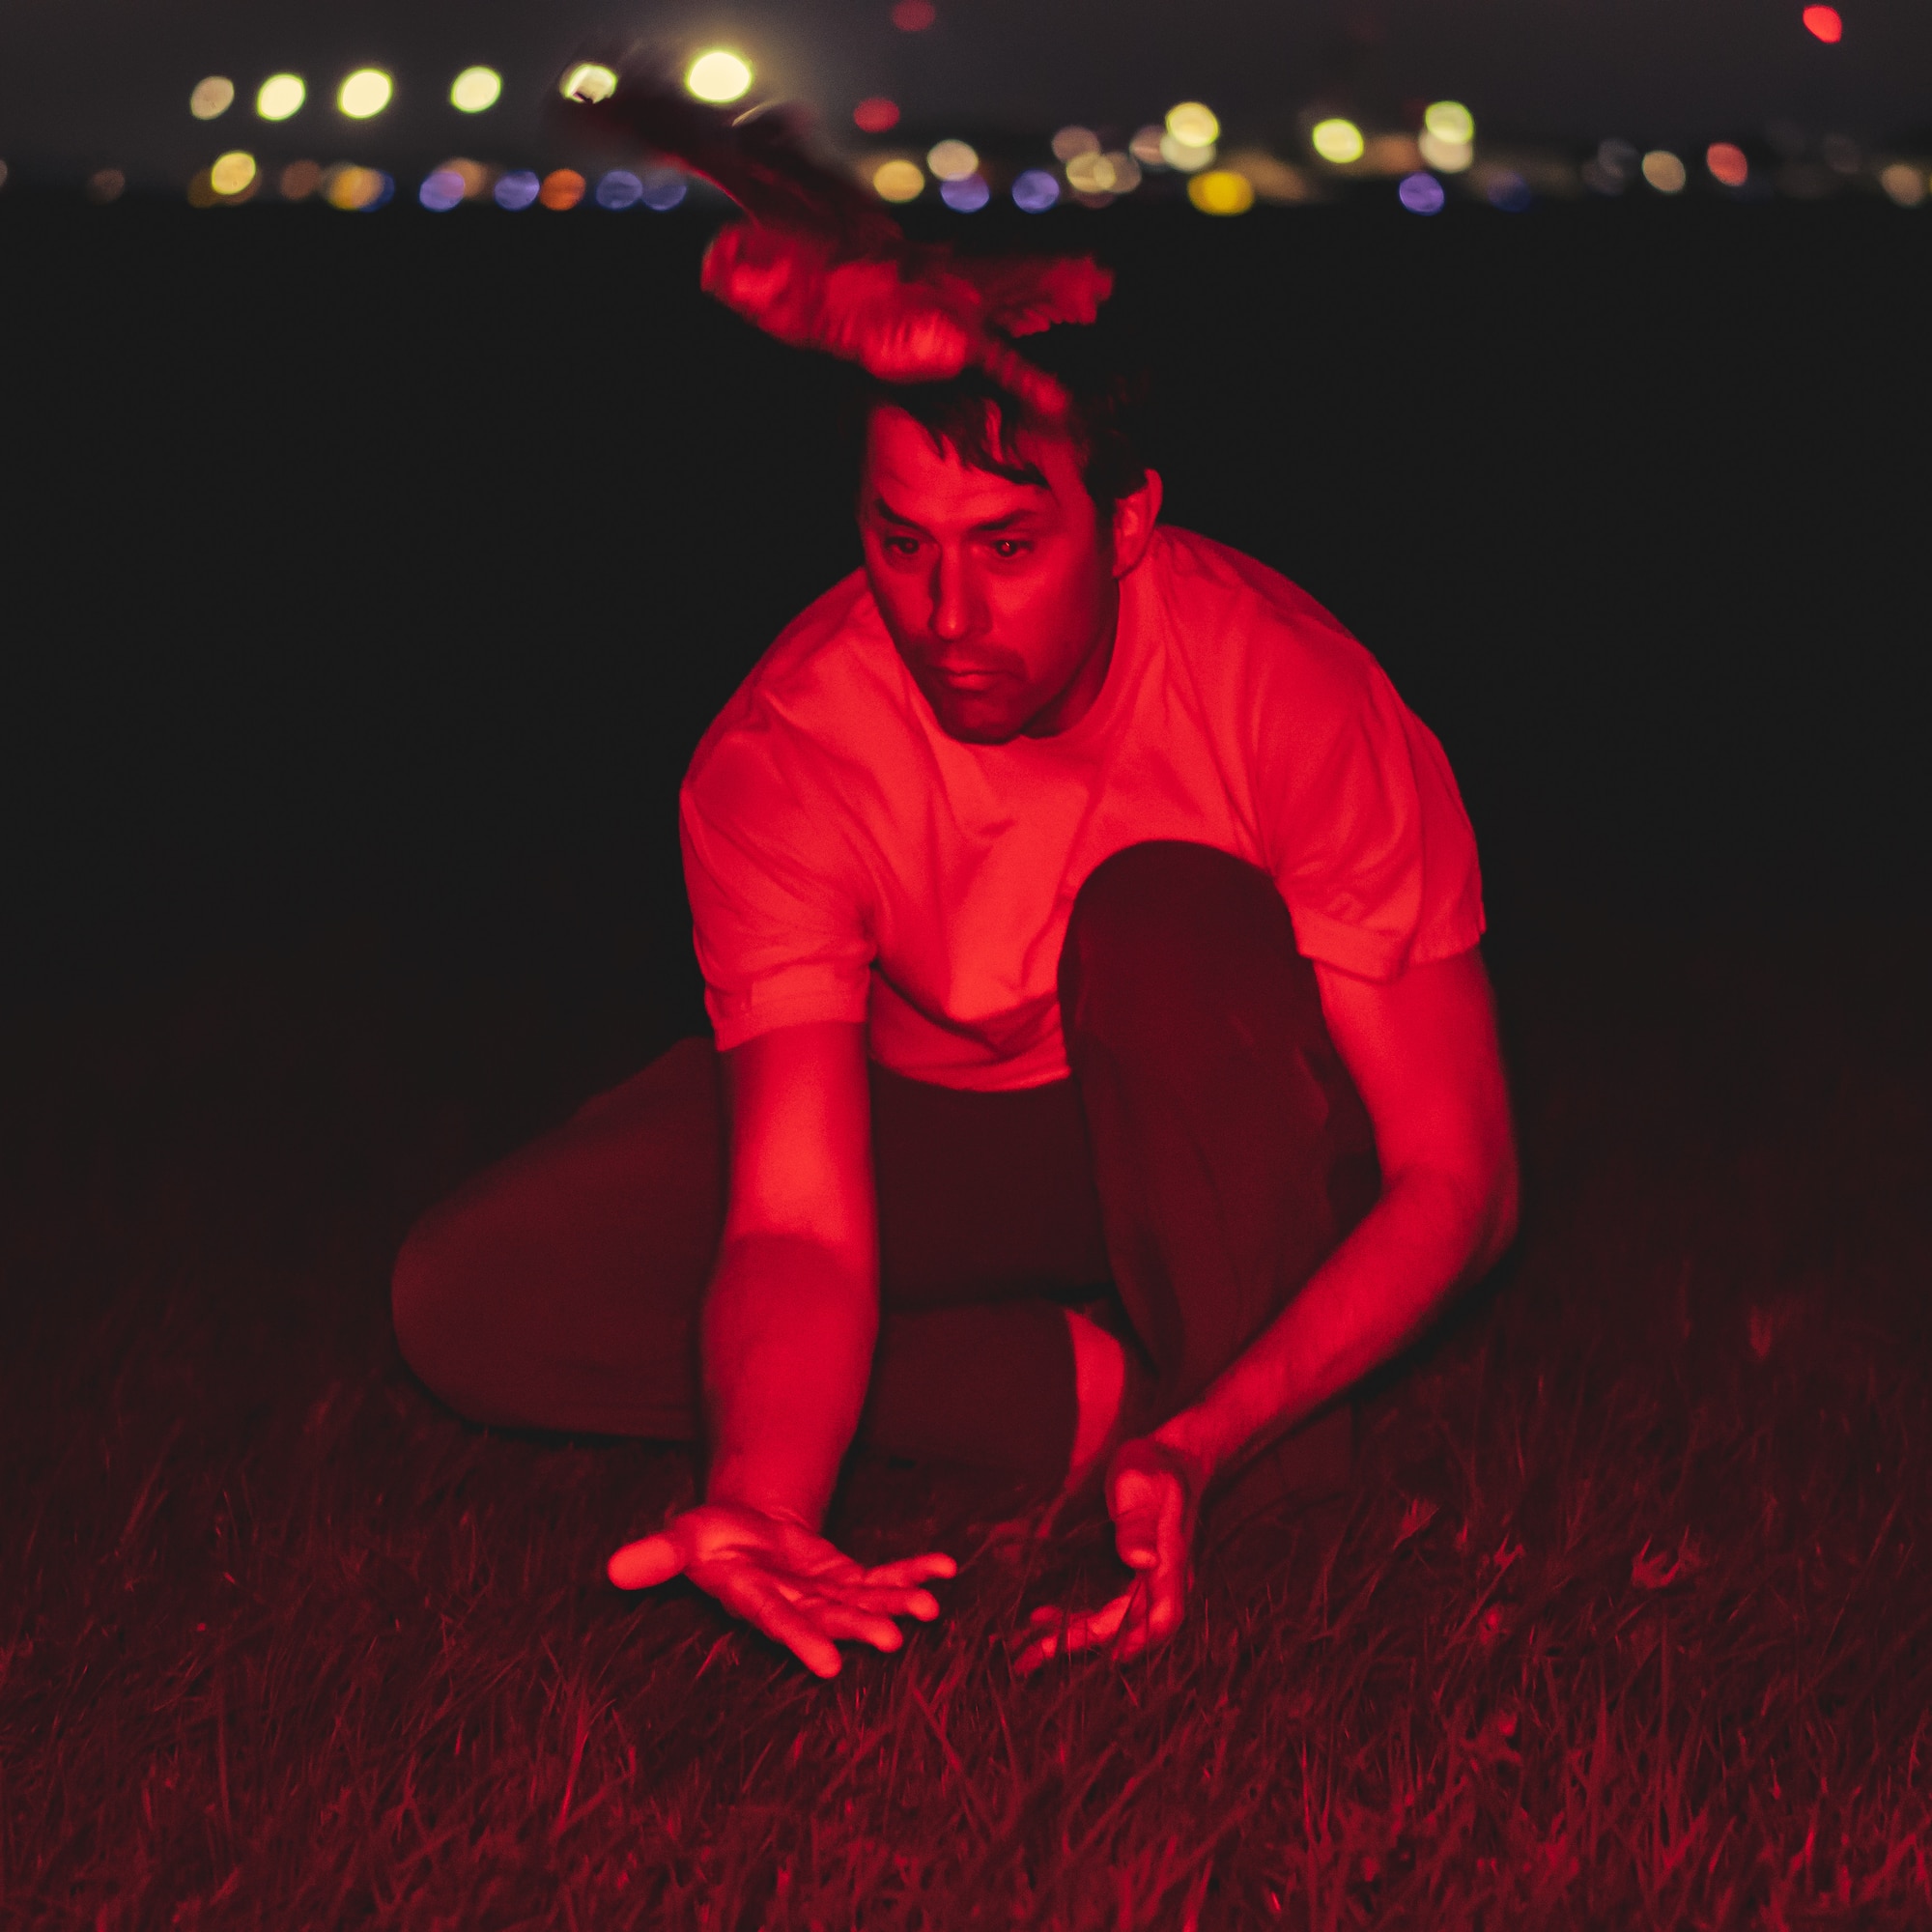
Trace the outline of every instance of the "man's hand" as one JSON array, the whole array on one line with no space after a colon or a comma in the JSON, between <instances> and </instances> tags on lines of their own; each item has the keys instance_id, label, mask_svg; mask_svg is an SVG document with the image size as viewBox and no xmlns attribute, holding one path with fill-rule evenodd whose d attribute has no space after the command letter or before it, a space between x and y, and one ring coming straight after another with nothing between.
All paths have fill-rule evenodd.
<instances>
[{"instance_id":1,"label":"man's hand","mask_svg":"<svg viewBox=\"0 0 1932 1932\"><path fill-rule=\"evenodd\" d=\"M683 1574L727 1608L789 1649L821 1679L838 1675L842 1662L837 1639L858 1639L889 1653L901 1647L904 1638L895 1619L905 1615L928 1622L939 1616L939 1605L922 1583L957 1573L952 1558L935 1551L867 1570L798 1521L741 1505L704 1504L677 1516L662 1532L620 1548L606 1565L611 1581L621 1589L648 1589Z\"/></svg>"},{"instance_id":2,"label":"man's hand","mask_svg":"<svg viewBox=\"0 0 1932 1932\"><path fill-rule=\"evenodd\" d=\"M1031 1612L1032 1637L1014 1662L1017 1674L1027 1674L1053 1657L1106 1643L1117 1658L1130 1657L1170 1637L1180 1623L1191 1579L1191 1547L1206 1473L1198 1463L1152 1436L1123 1442L1112 1457L1106 1482L1106 1496L1121 1560L1138 1575L1129 1589L1097 1610L1075 1618L1051 1605Z\"/></svg>"}]
</instances>

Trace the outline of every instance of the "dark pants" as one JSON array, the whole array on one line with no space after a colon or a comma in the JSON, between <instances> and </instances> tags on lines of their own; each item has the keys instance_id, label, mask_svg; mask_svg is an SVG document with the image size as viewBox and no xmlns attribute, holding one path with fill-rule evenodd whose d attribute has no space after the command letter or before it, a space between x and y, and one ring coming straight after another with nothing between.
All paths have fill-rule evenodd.
<instances>
[{"instance_id":1,"label":"dark pants","mask_svg":"<svg viewBox=\"0 0 1932 1932\"><path fill-rule=\"evenodd\" d=\"M1297 953L1287 910L1265 873L1208 847L1169 841L1130 847L1097 867L1077 896L1058 981L1072 1079L1009 1094L963 1093L870 1069L883 1320L860 1439L893 1452L1058 1478L1066 1469L1076 1419L1072 1356L1062 1303L1113 1287L1151 1375L1150 1421L1190 1402L1283 1307L1374 1200L1378 1183L1368 1117L1326 1034L1312 968ZM402 1352L424 1381L463 1414L494 1424L692 1440L699 1432L696 1316L722 1226L724 1172L717 1059L709 1042L691 1038L581 1111L560 1129L477 1177L416 1225L396 1263L393 1308Z\"/></svg>"}]
</instances>

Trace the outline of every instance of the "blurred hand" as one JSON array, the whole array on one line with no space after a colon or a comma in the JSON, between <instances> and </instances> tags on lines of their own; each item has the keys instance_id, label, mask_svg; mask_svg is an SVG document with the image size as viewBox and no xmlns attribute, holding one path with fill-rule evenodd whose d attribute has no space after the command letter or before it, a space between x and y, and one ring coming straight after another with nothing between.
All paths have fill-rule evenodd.
<instances>
[{"instance_id":1,"label":"blurred hand","mask_svg":"<svg viewBox=\"0 0 1932 1932\"><path fill-rule=\"evenodd\" d=\"M838 1639L858 1639L889 1653L901 1647L904 1638L895 1619L906 1616L931 1622L940 1606L923 1583L956 1574L953 1559L936 1551L867 1570L802 1523L742 1505L704 1504L680 1514L660 1533L624 1546L610 1557L606 1573L619 1589L649 1589L682 1574L737 1615L793 1652L817 1676L830 1679L842 1667Z\"/></svg>"},{"instance_id":2,"label":"blurred hand","mask_svg":"<svg viewBox=\"0 0 1932 1932\"><path fill-rule=\"evenodd\" d=\"M1015 1661L1015 1672L1025 1675L1055 1656L1106 1644L1117 1658L1130 1657L1170 1637L1180 1623L1192 1577L1190 1550L1206 1474L1192 1461L1151 1436L1122 1442L1109 1464L1105 1493L1121 1560L1137 1575L1129 1589L1094 1612L1074 1617L1055 1606L1042 1606L1030 1613L1030 1639Z\"/></svg>"}]
</instances>

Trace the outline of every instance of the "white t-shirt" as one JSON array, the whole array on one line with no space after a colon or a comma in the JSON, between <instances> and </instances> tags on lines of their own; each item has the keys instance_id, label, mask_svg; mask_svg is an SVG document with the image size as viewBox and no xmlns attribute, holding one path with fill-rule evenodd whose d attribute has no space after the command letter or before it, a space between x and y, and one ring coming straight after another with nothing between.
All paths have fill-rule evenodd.
<instances>
[{"instance_id":1,"label":"white t-shirt","mask_svg":"<svg viewBox=\"0 0 1932 1932\"><path fill-rule=\"evenodd\" d=\"M696 949L719 1049L807 1020L867 1022L871 1056L897 1072L949 1087L989 1091L1027 1088L1067 1075L1057 998L1058 962L1074 897L1088 874L1118 849L1151 838L1202 842L1264 867L1282 893L1303 955L1377 981L1470 949L1485 929L1474 838L1444 753L1364 648L1304 592L1249 557L1193 533L1163 526L1123 582L1116 647L1101 693L1078 724L1055 736L980 747L946 736L896 653L861 571L818 598L768 650L701 740L681 790L681 831Z\"/></svg>"}]
</instances>

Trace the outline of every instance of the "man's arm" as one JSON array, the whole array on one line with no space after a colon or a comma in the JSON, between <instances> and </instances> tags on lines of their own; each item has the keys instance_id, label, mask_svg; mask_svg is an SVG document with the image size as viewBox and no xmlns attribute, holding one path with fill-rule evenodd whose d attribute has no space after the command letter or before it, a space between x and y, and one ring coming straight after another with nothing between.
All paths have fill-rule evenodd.
<instances>
[{"instance_id":1,"label":"man's arm","mask_svg":"<svg viewBox=\"0 0 1932 1932\"><path fill-rule=\"evenodd\" d=\"M1519 1170L1490 984L1476 949L1379 984L1318 964L1316 971L1328 1030L1370 1113L1384 1184L1377 1204L1287 1308L1193 1405L1155 1432L1155 1439L1181 1452L1208 1476L1293 1426L1388 1358L1418 1333L1455 1289L1492 1266L1515 1236Z\"/></svg>"}]
</instances>

